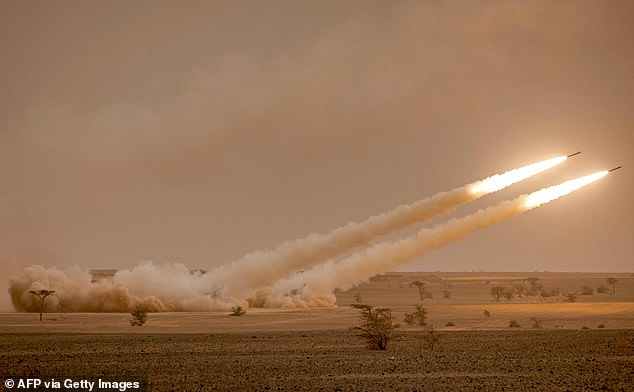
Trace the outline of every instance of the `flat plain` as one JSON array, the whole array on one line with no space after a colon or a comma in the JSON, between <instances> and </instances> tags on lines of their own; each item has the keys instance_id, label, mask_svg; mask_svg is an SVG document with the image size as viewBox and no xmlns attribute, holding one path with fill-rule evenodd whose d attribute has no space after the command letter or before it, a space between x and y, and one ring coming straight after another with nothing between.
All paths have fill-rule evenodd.
<instances>
[{"instance_id":1,"label":"flat plain","mask_svg":"<svg viewBox=\"0 0 634 392\"><path fill-rule=\"evenodd\" d=\"M244 317L230 317L227 312L186 313L152 313L143 327L130 327L128 314L45 314L43 322L33 313L0 313L0 370L2 377L34 376L60 378L74 377L147 378L151 391L208 390L401 390L407 391L454 390L551 390L556 391L615 390L634 391L634 274L512 273L474 273L410 273L386 274L350 290L337 293L338 307L314 309L248 309ZM399 327L386 351L370 350L351 328L359 323L357 311L348 305L356 302L391 308ZM491 288L496 287L527 291L530 286L526 278L536 278L541 290L555 295L535 296L526 293L498 301L491 296ZM405 325L402 321L404 313L413 311L419 303L428 311L427 327ZM442 337L432 352L422 339L431 325ZM425 290L433 297L421 299L413 281L425 282ZM609 276L618 279L614 289L605 282ZM606 293L596 293L598 286L604 286ZM510 320L515 320L520 327L509 327ZM594 289L591 295L580 294L589 288ZM575 294L574 302L570 302L570 293Z\"/></svg>"}]
</instances>

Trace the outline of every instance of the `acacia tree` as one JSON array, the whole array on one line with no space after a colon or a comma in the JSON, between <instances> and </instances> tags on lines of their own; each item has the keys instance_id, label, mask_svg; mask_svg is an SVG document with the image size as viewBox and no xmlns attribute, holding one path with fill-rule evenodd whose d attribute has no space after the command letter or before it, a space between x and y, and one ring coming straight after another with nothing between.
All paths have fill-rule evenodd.
<instances>
[{"instance_id":1,"label":"acacia tree","mask_svg":"<svg viewBox=\"0 0 634 392\"><path fill-rule=\"evenodd\" d=\"M417 287L420 299L422 301L426 298L432 298L432 294L426 291L425 287L425 283L420 281L415 281L410 283L410 286L415 286Z\"/></svg>"},{"instance_id":2,"label":"acacia tree","mask_svg":"<svg viewBox=\"0 0 634 392\"><path fill-rule=\"evenodd\" d=\"M533 296L537 296L541 290L543 286L539 283L539 278L537 277L528 277L530 278L526 278L526 280L530 285L531 287L529 291L529 294Z\"/></svg>"},{"instance_id":3,"label":"acacia tree","mask_svg":"<svg viewBox=\"0 0 634 392\"><path fill-rule=\"evenodd\" d=\"M360 317L362 324L352 329L360 331L359 337L365 339L370 349L385 350L389 341L391 340L394 329L400 326L393 323L391 310L387 308L374 308L373 306L362 304L352 304L351 306L361 312Z\"/></svg>"},{"instance_id":4,"label":"acacia tree","mask_svg":"<svg viewBox=\"0 0 634 392\"><path fill-rule=\"evenodd\" d=\"M499 286L494 286L496 287L492 287L490 290L491 295L493 296L496 302L500 302L500 300L504 293L506 289L505 287Z\"/></svg>"},{"instance_id":5,"label":"acacia tree","mask_svg":"<svg viewBox=\"0 0 634 392\"><path fill-rule=\"evenodd\" d=\"M607 283L611 285L612 287L612 295L616 294L615 293L615 286L617 282L618 284L618 279L611 277L606 279Z\"/></svg>"},{"instance_id":6,"label":"acacia tree","mask_svg":"<svg viewBox=\"0 0 634 392\"><path fill-rule=\"evenodd\" d=\"M512 289L516 294L520 298L524 296L526 292L525 287L523 284L515 284L517 285L513 285Z\"/></svg>"},{"instance_id":7,"label":"acacia tree","mask_svg":"<svg viewBox=\"0 0 634 392\"><path fill-rule=\"evenodd\" d=\"M45 299L49 296L55 293L55 290L48 290L42 289L44 290L28 291L32 294L37 296L40 300L41 301L39 310L40 320L41 322L42 320L42 314L44 309L45 303Z\"/></svg>"},{"instance_id":8,"label":"acacia tree","mask_svg":"<svg viewBox=\"0 0 634 392\"><path fill-rule=\"evenodd\" d=\"M450 289L452 288L452 284L450 283L449 283L448 279L443 279L443 298L448 299L452 298L451 297L451 294Z\"/></svg>"},{"instance_id":9,"label":"acacia tree","mask_svg":"<svg viewBox=\"0 0 634 392\"><path fill-rule=\"evenodd\" d=\"M514 298L515 294L513 289L505 289L502 294L506 300L510 302L513 298Z\"/></svg>"}]
</instances>

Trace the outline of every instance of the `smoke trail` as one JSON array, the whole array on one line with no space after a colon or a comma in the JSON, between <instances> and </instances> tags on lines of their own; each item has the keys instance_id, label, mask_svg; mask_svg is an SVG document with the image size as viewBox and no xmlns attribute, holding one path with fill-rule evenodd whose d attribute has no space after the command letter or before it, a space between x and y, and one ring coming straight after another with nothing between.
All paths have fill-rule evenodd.
<instances>
[{"instance_id":1,"label":"smoke trail","mask_svg":"<svg viewBox=\"0 0 634 392\"><path fill-rule=\"evenodd\" d=\"M499 174L487 178L407 205L401 205L390 211L371 217L360 223L351 222L326 234L311 234L304 238L283 243L273 250L250 253L229 265L218 268L211 272L214 288L222 288L223 295L229 297L239 297L247 295L257 288L265 286L279 279L289 276L298 270L312 267L316 263L324 261L355 248L369 244L382 235L399 230L439 215L450 213L461 204L471 201L490 193L498 191L566 161L567 156L558 156Z\"/></svg>"},{"instance_id":2,"label":"smoke trail","mask_svg":"<svg viewBox=\"0 0 634 392\"><path fill-rule=\"evenodd\" d=\"M454 218L445 223L430 229L426 227L413 235L397 241L380 243L362 252L358 252L339 262L330 261L299 275L279 281L274 287L263 289L257 292L255 297L249 299L249 305L263 307L302 307L334 305L336 299L333 293L334 288L346 290L377 274L383 273L402 263L452 242L459 240L476 231L496 224L556 199L597 180L608 174L607 170L572 180L519 197L479 211L463 218Z\"/></svg>"},{"instance_id":3,"label":"smoke trail","mask_svg":"<svg viewBox=\"0 0 634 392\"><path fill-rule=\"evenodd\" d=\"M554 158L513 170L407 205L400 206L389 212L374 216L360 223L350 223L327 234L312 234L305 238L285 243L274 250L249 254L236 262L208 273L193 272L181 264L156 265L150 262L142 263L134 268L118 271L111 280L94 280L90 271L77 267L64 270L34 266L26 268L18 275L10 279L10 294L15 309L19 311L35 311L38 307L37 298L31 294L30 290L51 289L57 292L47 299L47 309L51 311L72 312L127 312L140 303L152 311L194 311L225 310L236 305L247 305L245 298L255 290L291 274L300 268L310 267L317 262L325 260L358 246L366 245L379 236L397 230L440 214L450 212L461 204L501 189L563 162L566 156ZM332 299L325 300L316 298L308 303L312 306L325 306L332 303ZM304 306L306 300L290 299L288 306Z\"/></svg>"},{"instance_id":4,"label":"smoke trail","mask_svg":"<svg viewBox=\"0 0 634 392\"><path fill-rule=\"evenodd\" d=\"M131 269L118 271L111 279L95 280L89 270L78 267L72 267L62 270L54 267L48 268L38 265L31 266L23 269L20 274L11 278L9 291L15 309L19 311L39 311L39 299L30 293L31 290L54 289L56 293L46 299L46 312L128 312L138 305L144 306L148 311L203 311L229 309L233 304L223 302L210 293L205 293L204 288L208 286L205 275L200 272L191 272L186 266L179 264L156 265L151 262L145 262Z\"/></svg>"}]
</instances>

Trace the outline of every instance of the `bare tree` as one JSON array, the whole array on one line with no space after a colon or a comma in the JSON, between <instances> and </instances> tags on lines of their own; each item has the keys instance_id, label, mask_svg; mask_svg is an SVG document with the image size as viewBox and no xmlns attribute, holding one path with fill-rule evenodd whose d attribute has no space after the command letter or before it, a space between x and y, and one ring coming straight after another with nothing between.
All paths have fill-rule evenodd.
<instances>
[{"instance_id":1,"label":"bare tree","mask_svg":"<svg viewBox=\"0 0 634 392\"><path fill-rule=\"evenodd\" d=\"M43 289L43 290L32 291L28 291L32 294L37 296L40 300L41 301L39 311L40 321L42 321L42 314L44 309L45 303L45 299L49 296L55 293L55 291L53 290L47 290Z\"/></svg>"},{"instance_id":2,"label":"bare tree","mask_svg":"<svg viewBox=\"0 0 634 392\"><path fill-rule=\"evenodd\" d=\"M360 317L362 324L352 329L360 331L359 337L365 339L370 349L385 350L389 341L391 340L394 329L400 326L393 323L391 310L387 308L375 308L369 305L361 304L350 305L361 312Z\"/></svg>"},{"instance_id":3,"label":"bare tree","mask_svg":"<svg viewBox=\"0 0 634 392\"><path fill-rule=\"evenodd\" d=\"M443 298L448 299L452 298L451 297L451 294L450 289L452 288L452 284L447 280L449 279L443 279Z\"/></svg>"},{"instance_id":4,"label":"bare tree","mask_svg":"<svg viewBox=\"0 0 634 392\"><path fill-rule=\"evenodd\" d=\"M618 279L611 277L610 277L606 279L607 283L612 286L612 295L616 294L615 293L615 285L619 282Z\"/></svg>"},{"instance_id":5,"label":"bare tree","mask_svg":"<svg viewBox=\"0 0 634 392\"><path fill-rule=\"evenodd\" d=\"M492 287L490 290L491 295L493 296L496 302L500 302L500 300L504 293L506 289L505 287L499 286L494 286L496 287Z\"/></svg>"},{"instance_id":6,"label":"bare tree","mask_svg":"<svg viewBox=\"0 0 634 392\"><path fill-rule=\"evenodd\" d=\"M515 295L515 293L513 289L505 289L503 293L502 294L506 300L510 302L514 297Z\"/></svg>"},{"instance_id":7,"label":"bare tree","mask_svg":"<svg viewBox=\"0 0 634 392\"><path fill-rule=\"evenodd\" d=\"M431 298L433 297L431 293L427 292L425 288L425 283L420 281L415 281L410 283L410 286L415 286L417 287L420 299L422 301L426 298Z\"/></svg>"},{"instance_id":8,"label":"bare tree","mask_svg":"<svg viewBox=\"0 0 634 392\"><path fill-rule=\"evenodd\" d=\"M513 285L513 290L517 295L520 298L524 296L526 292L526 289L524 285L522 284L517 284Z\"/></svg>"},{"instance_id":9,"label":"bare tree","mask_svg":"<svg viewBox=\"0 0 634 392\"><path fill-rule=\"evenodd\" d=\"M362 300L361 294L360 292L356 292L353 297L353 298L356 303L360 303Z\"/></svg>"},{"instance_id":10,"label":"bare tree","mask_svg":"<svg viewBox=\"0 0 634 392\"><path fill-rule=\"evenodd\" d=\"M425 333L422 338L423 341L426 345L429 350L433 352L435 347L436 347L441 337L441 334L435 330L433 326L430 326Z\"/></svg>"},{"instance_id":11,"label":"bare tree","mask_svg":"<svg viewBox=\"0 0 634 392\"><path fill-rule=\"evenodd\" d=\"M533 296L537 296L541 290L543 286L539 283L539 278L537 277L529 277L531 278L526 278L526 280L530 285L531 287L529 291L529 294Z\"/></svg>"}]
</instances>

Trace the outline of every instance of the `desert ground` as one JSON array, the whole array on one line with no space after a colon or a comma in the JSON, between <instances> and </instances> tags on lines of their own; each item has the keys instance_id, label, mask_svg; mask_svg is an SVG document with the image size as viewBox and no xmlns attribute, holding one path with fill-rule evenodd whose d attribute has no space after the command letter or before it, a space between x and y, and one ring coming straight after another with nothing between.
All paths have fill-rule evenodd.
<instances>
[{"instance_id":1,"label":"desert ground","mask_svg":"<svg viewBox=\"0 0 634 392\"><path fill-rule=\"evenodd\" d=\"M227 312L185 313L152 313L143 327L131 327L129 314L45 313L43 322L33 313L0 313L0 370L3 380L17 377L140 379L153 391L206 390L395 390L403 391L466 390L547 390L551 391L634 390L634 274L542 273L440 273L392 273L380 276L351 290L337 293L338 307L315 309L247 309L247 315L232 318ZM348 306L355 302L390 308L396 322L401 323L385 351L370 350L351 328L359 324L358 311ZM428 311L425 327L403 324L403 316L420 304ZM492 287L516 288L514 297L496 301L491 294ZM441 337L433 351L425 343L424 339L431 325ZM538 278L533 281L545 295L531 295L528 278ZM425 282L425 298L421 301L417 287L410 284L414 281ZM605 280L616 277L615 294ZM604 286L606 293L597 293L598 286ZM515 320L519 327L509 327L510 320Z\"/></svg>"}]
</instances>

